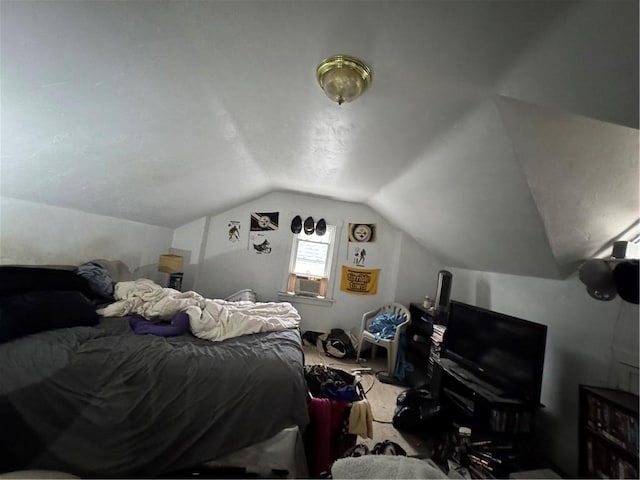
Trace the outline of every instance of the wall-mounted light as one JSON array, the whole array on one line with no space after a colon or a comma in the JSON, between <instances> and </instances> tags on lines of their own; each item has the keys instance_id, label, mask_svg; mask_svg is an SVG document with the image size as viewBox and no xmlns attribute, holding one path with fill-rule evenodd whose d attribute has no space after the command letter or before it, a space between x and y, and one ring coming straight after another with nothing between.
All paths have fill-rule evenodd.
<instances>
[{"instance_id":1,"label":"wall-mounted light","mask_svg":"<svg viewBox=\"0 0 640 480\"><path fill-rule=\"evenodd\" d=\"M340 54L328 57L319 64L316 71L316 76L319 84L324 92L332 101L336 102L340 105L345 102L350 102L365 92L372 80L372 73L370 67L361 60L355 57Z\"/></svg>"}]
</instances>

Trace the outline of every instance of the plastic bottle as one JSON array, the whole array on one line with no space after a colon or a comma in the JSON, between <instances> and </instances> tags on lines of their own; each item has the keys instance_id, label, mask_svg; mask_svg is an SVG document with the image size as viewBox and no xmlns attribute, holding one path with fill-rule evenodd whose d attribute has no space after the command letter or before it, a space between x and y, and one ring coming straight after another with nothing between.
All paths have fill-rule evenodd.
<instances>
[{"instance_id":1,"label":"plastic bottle","mask_svg":"<svg viewBox=\"0 0 640 480\"><path fill-rule=\"evenodd\" d=\"M427 309L431 308L433 304L429 296L426 296L424 297L423 306L426 310Z\"/></svg>"}]
</instances>

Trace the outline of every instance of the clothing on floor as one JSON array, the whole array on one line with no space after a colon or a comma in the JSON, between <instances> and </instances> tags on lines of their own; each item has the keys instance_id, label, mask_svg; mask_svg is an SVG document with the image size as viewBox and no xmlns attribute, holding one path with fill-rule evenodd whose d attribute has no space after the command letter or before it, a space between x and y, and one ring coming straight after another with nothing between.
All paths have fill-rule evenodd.
<instances>
[{"instance_id":1,"label":"clothing on floor","mask_svg":"<svg viewBox=\"0 0 640 480\"><path fill-rule=\"evenodd\" d=\"M364 399L352 403L351 411L349 417L349 433L359 435L364 438L373 438L373 416L370 404L369 404L368 400Z\"/></svg>"},{"instance_id":2,"label":"clothing on floor","mask_svg":"<svg viewBox=\"0 0 640 480\"><path fill-rule=\"evenodd\" d=\"M357 394L356 387L357 381L355 376L339 369L333 368L323 365L308 365L304 367L305 371L305 378L310 392L314 397L340 399L348 400L347 395ZM340 398L337 398L337 392L341 392ZM357 396L356 400L360 399Z\"/></svg>"}]
</instances>

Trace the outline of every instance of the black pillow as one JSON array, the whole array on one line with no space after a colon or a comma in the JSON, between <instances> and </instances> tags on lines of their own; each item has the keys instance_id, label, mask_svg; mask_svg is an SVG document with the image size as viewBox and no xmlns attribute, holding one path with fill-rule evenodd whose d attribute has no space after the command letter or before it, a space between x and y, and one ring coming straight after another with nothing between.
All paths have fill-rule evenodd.
<instances>
[{"instance_id":1,"label":"black pillow","mask_svg":"<svg viewBox=\"0 0 640 480\"><path fill-rule=\"evenodd\" d=\"M79 276L72 270L59 269L55 268L20 266L0 266L0 297L5 297L37 291L49 291L53 290L68 291L75 291L80 292L90 299L98 297L91 289L85 279Z\"/></svg>"},{"instance_id":2,"label":"black pillow","mask_svg":"<svg viewBox=\"0 0 640 480\"><path fill-rule=\"evenodd\" d=\"M8 297L0 298L0 343L41 331L78 326L89 326L96 325L99 320L93 304L81 293L74 291L37 291Z\"/></svg>"}]
</instances>

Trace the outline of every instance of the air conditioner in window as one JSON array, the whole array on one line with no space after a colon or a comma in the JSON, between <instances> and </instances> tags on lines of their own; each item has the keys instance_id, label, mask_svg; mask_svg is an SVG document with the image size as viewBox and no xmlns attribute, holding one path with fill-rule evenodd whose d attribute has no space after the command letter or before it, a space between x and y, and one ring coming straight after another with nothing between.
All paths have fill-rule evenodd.
<instances>
[{"instance_id":1,"label":"air conditioner in window","mask_svg":"<svg viewBox=\"0 0 640 480\"><path fill-rule=\"evenodd\" d=\"M290 278L290 286L288 290L295 292L296 295L319 297L323 297L325 293L324 291L326 282L323 278L312 277L296 275L292 274Z\"/></svg>"}]
</instances>

